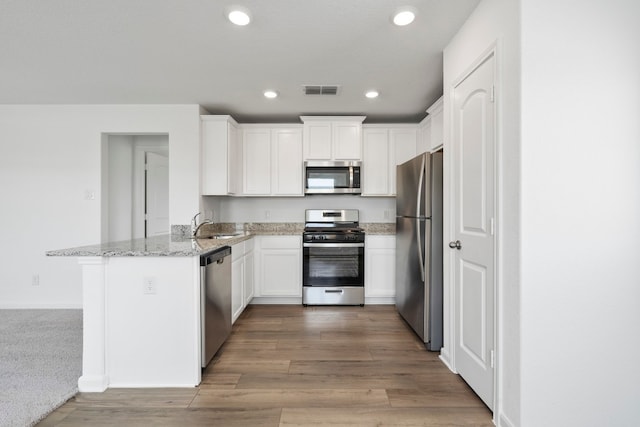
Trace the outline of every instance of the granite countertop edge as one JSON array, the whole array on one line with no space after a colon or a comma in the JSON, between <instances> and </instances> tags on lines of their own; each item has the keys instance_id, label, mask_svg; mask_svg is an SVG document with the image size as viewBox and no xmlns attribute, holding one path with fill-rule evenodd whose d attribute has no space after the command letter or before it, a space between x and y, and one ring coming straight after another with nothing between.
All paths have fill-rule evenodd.
<instances>
[{"instance_id":1,"label":"granite countertop edge","mask_svg":"<svg viewBox=\"0 0 640 427\"><path fill-rule=\"evenodd\" d=\"M264 224L246 224L245 231L237 231L230 229L228 223L226 227L202 228L204 238L194 239L183 234L169 234L145 238L117 241L100 244L45 251L46 256L79 257L187 257L207 255L227 246L232 246L247 240L254 236L285 235L298 235L302 233L305 224L297 223L268 223ZM395 223L370 223L361 225L368 235L395 235ZM224 239L213 239L205 237L216 233L235 234L238 236Z\"/></svg>"}]
</instances>

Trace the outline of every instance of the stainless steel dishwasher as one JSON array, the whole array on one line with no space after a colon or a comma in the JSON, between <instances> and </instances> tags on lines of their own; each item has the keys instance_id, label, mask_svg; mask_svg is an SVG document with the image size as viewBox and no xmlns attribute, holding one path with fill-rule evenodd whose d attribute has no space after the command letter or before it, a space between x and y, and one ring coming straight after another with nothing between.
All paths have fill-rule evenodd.
<instances>
[{"instance_id":1,"label":"stainless steel dishwasher","mask_svg":"<svg viewBox=\"0 0 640 427\"><path fill-rule=\"evenodd\" d=\"M231 300L231 247L225 246L212 253L202 255L200 259L201 273L201 364L204 369L212 358L230 334L232 325Z\"/></svg>"}]
</instances>

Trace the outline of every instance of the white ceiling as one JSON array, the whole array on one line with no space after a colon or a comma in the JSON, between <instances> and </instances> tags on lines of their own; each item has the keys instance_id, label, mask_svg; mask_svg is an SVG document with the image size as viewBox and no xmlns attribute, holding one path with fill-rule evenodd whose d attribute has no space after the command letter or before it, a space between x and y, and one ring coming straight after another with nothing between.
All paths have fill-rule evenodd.
<instances>
[{"instance_id":1,"label":"white ceiling","mask_svg":"<svg viewBox=\"0 0 640 427\"><path fill-rule=\"evenodd\" d=\"M57 0L0 0L0 104L200 104L212 114L232 114L239 122L297 122L300 115L367 115L367 122L417 122L425 116L425 109L442 94L442 50L481 0ZM248 27L237 27L226 21L224 10L232 4L239 4L251 10L253 21ZM406 27L396 27L389 22L393 11L404 5L414 6L418 13L414 23ZM338 96L305 96L301 87L306 84L340 85ZM261 93L267 88L277 90L280 96L274 100L266 100ZM364 97L364 91L376 88L381 95L373 101Z\"/></svg>"}]
</instances>

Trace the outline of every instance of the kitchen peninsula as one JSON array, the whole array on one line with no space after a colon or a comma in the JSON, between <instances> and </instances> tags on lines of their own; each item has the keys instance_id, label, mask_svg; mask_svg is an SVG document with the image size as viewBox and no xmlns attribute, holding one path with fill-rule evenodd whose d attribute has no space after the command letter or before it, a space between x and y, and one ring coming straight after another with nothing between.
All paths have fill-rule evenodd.
<instances>
[{"instance_id":1,"label":"kitchen peninsula","mask_svg":"<svg viewBox=\"0 0 640 427\"><path fill-rule=\"evenodd\" d=\"M167 235L58 250L46 252L48 256L66 256L77 257L82 269L83 303L83 360L82 375L77 382L80 392L101 392L110 387L193 387L201 382L200 343L200 256L249 239L251 233L241 233L235 237L224 239L193 239L180 235Z\"/></svg>"}]
</instances>

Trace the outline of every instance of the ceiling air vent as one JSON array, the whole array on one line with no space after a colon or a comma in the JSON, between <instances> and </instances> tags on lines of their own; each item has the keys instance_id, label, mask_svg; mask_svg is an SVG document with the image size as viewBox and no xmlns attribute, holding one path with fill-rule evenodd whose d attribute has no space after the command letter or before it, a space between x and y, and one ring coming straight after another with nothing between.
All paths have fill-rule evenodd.
<instances>
[{"instance_id":1,"label":"ceiling air vent","mask_svg":"<svg viewBox=\"0 0 640 427\"><path fill-rule=\"evenodd\" d=\"M304 85L303 88L305 95L337 95L339 90L339 86L335 85Z\"/></svg>"}]
</instances>

